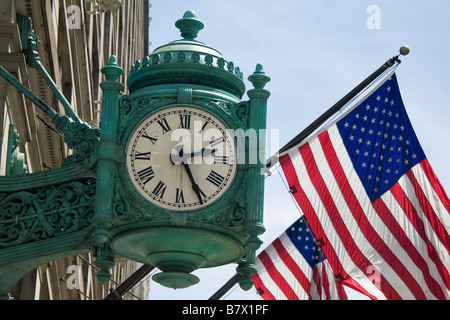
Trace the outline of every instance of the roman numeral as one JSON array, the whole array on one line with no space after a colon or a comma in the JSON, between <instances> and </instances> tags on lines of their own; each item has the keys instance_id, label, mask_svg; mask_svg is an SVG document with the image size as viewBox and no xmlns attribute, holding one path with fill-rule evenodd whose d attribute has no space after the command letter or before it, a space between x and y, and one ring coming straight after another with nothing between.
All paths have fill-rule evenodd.
<instances>
[{"instance_id":1,"label":"roman numeral","mask_svg":"<svg viewBox=\"0 0 450 320\"><path fill-rule=\"evenodd\" d=\"M224 138L222 137L220 137L210 142L210 145L213 146L217 145L223 142L224 142Z\"/></svg>"},{"instance_id":2,"label":"roman numeral","mask_svg":"<svg viewBox=\"0 0 450 320\"><path fill-rule=\"evenodd\" d=\"M186 129L190 129L190 125L191 115L184 115L180 114L180 124L178 128Z\"/></svg>"},{"instance_id":3,"label":"roman numeral","mask_svg":"<svg viewBox=\"0 0 450 320\"><path fill-rule=\"evenodd\" d=\"M218 187L221 185L225 178L213 170L212 170L208 177L205 179Z\"/></svg>"},{"instance_id":4,"label":"roman numeral","mask_svg":"<svg viewBox=\"0 0 450 320\"><path fill-rule=\"evenodd\" d=\"M175 203L185 203L184 197L182 189L176 188L176 196Z\"/></svg>"},{"instance_id":5,"label":"roman numeral","mask_svg":"<svg viewBox=\"0 0 450 320\"><path fill-rule=\"evenodd\" d=\"M148 167L138 172L138 176L141 181L144 185L149 182L149 181L155 177L155 174L151 166Z\"/></svg>"},{"instance_id":6,"label":"roman numeral","mask_svg":"<svg viewBox=\"0 0 450 320\"><path fill-rule=\"evenodd\" d=\"M227 164L228 166L229 162L229 156L214 156L214 163L217 164Z\"/></svg>"},{"instance_id":7,"label":"roman numeral","mask_svg":"<svg viewBox=\"0 0 450 320\"><path fill-rule=\"evenodd\" d=\"M204 129L205 129L208 124L208 123L206 120L202 127L200 131L197 133L202 133Z\"/></svg>"},{"instance_id":8,"label":"roman numeral","mask_svg":"<svg viewBox=\"0 0 450 320\"><path fill-rule=\"evenodd\" d=\"M157 120L157 123L162 127L163 131L162 133L164 134L169 131L171 130L171 129L166 119L167 118L162 118L161 120Z\"/></svg>"},{"instance_id":9,"label":"roman numeral","mask_svg":"<svg viewBox=\"0 0 450 320\"><path fill-rule=\"evenodd\" d=\"M153 191L152 192L154 195L162 199L164 195L166 189L166 185L161 181L159 181L157 185Z\"/></svg>"},{"instance_id":10,"label":"roman numeral","mask_svg":"<svg viewBox=\"0 0 450 320\"><path fill-rule=\"evenodd\" d=\"M145 138L149 139L152 143L154 145L156 143L157 139L149 136L146 132L143 132L142 137Z\"/></svg>"},{"instance_id":11,"label":"roman numeral","mask_svg":"<svg viewBox=\"0 0 450 320\"><path fill-rule=\"evenodd\" d=\"M145 152L143 153L136 151L135 156L135 160L148 160L150 161L151 152Z\"/></svg>"}]
</instances>

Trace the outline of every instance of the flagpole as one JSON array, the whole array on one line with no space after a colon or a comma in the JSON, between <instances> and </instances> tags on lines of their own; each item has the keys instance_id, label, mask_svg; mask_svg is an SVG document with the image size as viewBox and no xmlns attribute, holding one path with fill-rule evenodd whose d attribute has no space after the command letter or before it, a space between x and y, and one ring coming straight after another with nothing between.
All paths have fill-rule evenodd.
<instances>
[{"instance_id":1,"label":"flagpole","mask_svg":"<svg viewBox=\"0 0 450 320\"><path fill-rule=\"evenodd\" d=\"M379 68L364 80L323 114L278 151L278 153L269 158L266 164L266 168L269 169L278 162L278 155L286 151L302 142L305 139L326 121L337 112L357 95L374 81L388 69L397 63L400 64L402 60L398 59L400 55L405 56L409 54L410 50L408 46L403 46L399 49L400 54L391 58L387 61ZM243 277L238 274L236 274L213 295L211 296L209 300L218 300L237 283Z\"/></svg>"},{"instance_id":2,"label":"flagpole","mask_svg":"<svg viewBox=\"0 0 450 320\"><path fill-rule=\"evenodd\" d=\"M219 289L216 293L211 296L208 300L218 300L227 292L237 283L243 278L243 276L239 274L236 273L232 278Z\"/></svg>"},{"instance_id":3,"label":"flagpole","mask_svg":"<svg viewBox=\"0 0 450 320\"><path fill-rule=\"evenodd\" d=\"M357 86L341 99L337 102L329 109L307 127L283 147L278 152L278 153L268 159L266 164L267 168L270 168L278 162L278 155L290 149L299 144L318 128L326 121L337 112L357 95L374 81L382 74L396 63L401 64L400 55L406 56L410 51L409 47L403 45L400 49L400 54L391 58L387 61L379 68L364 80Z\"/></svg>"}]
</instances>

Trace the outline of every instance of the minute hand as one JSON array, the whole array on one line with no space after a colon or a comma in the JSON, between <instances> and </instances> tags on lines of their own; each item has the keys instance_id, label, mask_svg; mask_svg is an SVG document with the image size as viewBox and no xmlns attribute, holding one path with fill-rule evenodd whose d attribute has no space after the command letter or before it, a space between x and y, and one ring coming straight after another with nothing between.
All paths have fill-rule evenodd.
<instances>
[{"instance_id":1,"label":"minute hand","mask_svg":"<svg viewBox=\"0 0 450 320\"><path fill-rule=\"evenodd\" d=\"M182 164L185 169L192 184L192 188L193 190L196 194L199 200L200 204L203 204L202 196L205 197L206 195L204 194L196 183L193 176L189 166L187 163L183 162Z\"/></svg>"}]
</instances>

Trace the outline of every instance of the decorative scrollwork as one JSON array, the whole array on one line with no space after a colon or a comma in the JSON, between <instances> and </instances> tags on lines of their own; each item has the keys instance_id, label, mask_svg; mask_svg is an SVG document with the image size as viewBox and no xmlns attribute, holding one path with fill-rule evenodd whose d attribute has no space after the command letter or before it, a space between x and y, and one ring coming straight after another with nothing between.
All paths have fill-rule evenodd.
<instances>
[{"instance_id":1,"label":"decorative scrollwork","mask_svg":"<svg viewBox=\"0 0 450 320\"><path fill-rule=\"evenodd\" d=\"M124 193L122 184L121 179L117 178L115 180L115 194L113 202L113 211L116 217L121 218L129 218L128 214L130 210L130 203Z\"/></svg>"},{"instance_id":2,"label":"decorative scrollwork","mask_svg":"<svg viewBox=\"0 0 450 320\"><path fill-rule=\"evenodd\" d=\"M44 187L34 191L21 191L9 194L4 194L0 195L0 248L4 248L26 243L33 241L45 240L56 236L81 230L89 225L94 212L94 204L95 184L95 180L86 180L67 183L59 186Z\"/></svg>"},{"instance_id":3,"label":"decorative scrollwork","mask_svg":"<svg viewBox=\"0 0 450 320\"><path fill-rule=\"evenodd\" d=\"M134 106L134 99L127 95L125 95L121 97L119 101L119 106L120 110L126 114L128 114L133 110Z\"/></svg>"},{"instance_id":4,"label":"decorative scrollwork","mask_svg":"<svg viewBox=\"0 0 450 320\"><path fill-rule=\"evenodd\" d=\"M233 110L235 114L236 117L240 120L242 124L242 128L243 128L247 129L248 127L249 107L249 103L246 101L242 102L241 102L235 105L235 107Z\"/></svg>"},{"instance_id":5,"label":"decorative scrollwork","mask_svg":"<svg viewBox=\"0 0 450 320\"><path fill-rule=\"evenodd\" d=\"M68 147L74 150L74 155L70 156L64 160L63 165L76 163L85 164L89 166L88 159L95 155L97 149L99 144L100 131L98 128L92 127L83 122L75 122L71 120L66 116L59 114L53 121L58 131L64 135L64 140Z\"/></svg>"},{"instance_id":6,"label":"decorative scrollwork","mask_svg":"<svg viewBox=\"0 0 450 320\"><path fill-rule=\"evenodd\" d=\"M240 225L244 223L245 221L246 216L246 212L245 208L241 207L238 207L238 208L230 213L230 223L233 225Z\"/></svg>"}]
</instances>

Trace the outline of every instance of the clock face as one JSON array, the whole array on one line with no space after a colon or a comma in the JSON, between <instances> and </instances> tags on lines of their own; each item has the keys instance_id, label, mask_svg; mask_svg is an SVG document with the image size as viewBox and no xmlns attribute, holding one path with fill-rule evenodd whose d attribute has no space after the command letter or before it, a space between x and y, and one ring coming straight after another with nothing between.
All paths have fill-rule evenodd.
<instances>
[{"instance_id":1,"label":"clock face","mask_svg":"<svg viewBox=\"0 0 450 320\"><path fill-rule=\"evenodd\" d=\"M156 113L142 121L130 138L127 148L127 170L133 184L141 195L151 202L163 208L176 211L194 210L210 204L219 198L230 186L236 171L236 156L233 138L222 122L215 117L208 113L192 107L172 107Z\"/></svg>"}]
</instances>

